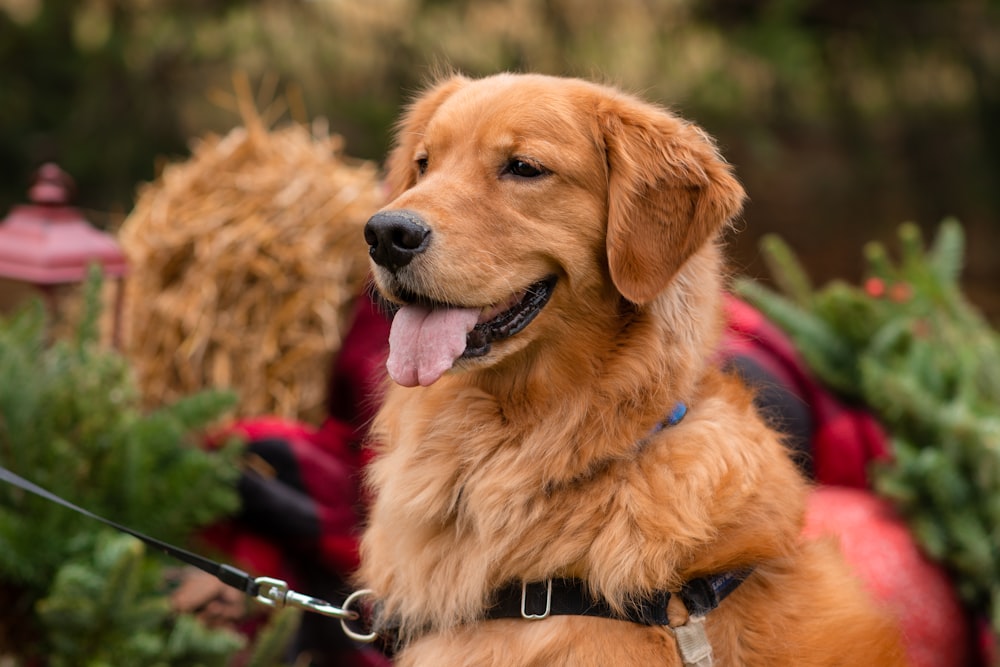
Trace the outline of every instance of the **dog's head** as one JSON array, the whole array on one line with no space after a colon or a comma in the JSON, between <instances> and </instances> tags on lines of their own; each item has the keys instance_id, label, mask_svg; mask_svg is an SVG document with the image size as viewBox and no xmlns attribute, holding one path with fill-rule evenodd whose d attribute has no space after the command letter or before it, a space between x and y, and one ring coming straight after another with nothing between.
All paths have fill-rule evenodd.
<instances>
[{"instance_id":1,"label":"dog's head","mask_svg":"<svg viewBox=\"0 0 1000 667\"><path fill-rule=\"evenodd\" d=\"M454 76L441 81L419 97L400 120L395 146L386 162L392 201L369 220L365 229L378 290L386 300L399 306L390 336L389 372L400 385L431 384L452 366L475 367L494 365L538 340L558 341L569 330L618 317L623 300L640 308L654 301L693 254L714 239L742 205L743 191L705 133L664 110L609 88L579 80L533 75L504 74L478 80Z\"/></svg>"}]
</instances>

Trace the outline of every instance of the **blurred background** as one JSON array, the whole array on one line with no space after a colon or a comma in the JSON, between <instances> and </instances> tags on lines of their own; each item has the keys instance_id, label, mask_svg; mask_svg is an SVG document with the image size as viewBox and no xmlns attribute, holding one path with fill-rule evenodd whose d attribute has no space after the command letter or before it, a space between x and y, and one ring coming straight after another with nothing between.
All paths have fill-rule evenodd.
<instances>
[{"instance_id":1,"label":"blurred background","mask_svg":"<svg viewBox=\"0 0 1000 667\"><path fill-rule=\"evenodd\" d=\"M764 276L756 241L765 232L779 232L802 257L818 282L837 276L856 281L862 266L861 245L874 238L894 246L897 224L912 220L931 232L946 215L959 217L969 238L965 280L969 295L996 323L1000 313L1000 0L367 0L0 0L0 215L23 200L34 168L54 159L77 179L79 204L97 225L112 229L131 211L139 183L152 180L165 162L188 157L192 138L227 131L241 122L233 103L233 72L248 73L267 121L327 119L331 131L344 136L346 154L381 161L399 108L438 68L453 67L475 76L508 69L583 76L613 83L675 109L713 133L749 191L750 200L733 245L734 271Z\"/></svg>"},{"instance_id":2,"label":"blurred background","mask_svg":"<svg viewBox=\"0 0 1000 667\"><path fill-rule=\"evenodd\" d=\"M437 72L450 67L474 76L509 70L579 76L607 82L674 109L712 133L749 192L749 203L731 238L733 273L768 279L757 242L772 231L787 240L817 284L862 279L865 243L875 240L895 251L899 224L912 220L929 239L946 216L958 218L967 234L964 292L997 325L1000 313L1000 0L0 0L0 218L25 201L37 167L54 160L76 180L76 203L89 221L116 235L130 255L130 275L103 285L110 338L126 353L96 352L98 283L83 293L82 323L54 345L37 309L0 325L0 462L97 512L169 541L163 525L188 535L215 521L233 519L236 532L216 546L250 571L309 580L302 590L334 600L340 576L354 566L354 525L320 535L269 533L273 525L309 525L355 504L351 482L368 402L350 387L376 352L359 349L341 387L326 374L339 350L368 266L360 227L382 196L377 174L401 108ZM922 545L953 572L963 600L994 623L986 647L1000 631L996 419L1000 347L978 318L966 317L950 284L919 285L923 264L911 260L899 280L933 302L942 320L928 330L919 299L860 291L864 303L827 329L836 343L857 344L847 353L828 336L814 337L811 357L851 381L852 400L886 406L899 463L879 491L905 504ZM25 504L21 494L0 487L0 665L120 664L223 665L242 642L202 632L170 619L214 606L161 600L173 571L149 571L141 586L120 592L115 572L132 571L142 552L99 534L60 508ZM277 475L273 491L237 480L235 453L197 457L202 427L223 416L282 418L278 439L321 476ZM941 577L901 565L882 537L897 527L873 524L857 534L880 555L863 559L873 573L890 561L903 589L927 604L906 604L915 639L946 657L917 665L961 664L963 617L947 605ZM252 650L279 656L295 628L278 615ZM315 636L332 656L340 630L309 626L304 620L295 655ZM0 315L28 292L26 283L0 279ZM40 286L59 324L69 299L61 284ZM282 502L280 523L268 504L271 493ZM302 511L290 522L287 497ZM151 598L163 617L148 621ZM945 614L947 623L927 619L928 610Z\"/></svg>"}]
</instances>

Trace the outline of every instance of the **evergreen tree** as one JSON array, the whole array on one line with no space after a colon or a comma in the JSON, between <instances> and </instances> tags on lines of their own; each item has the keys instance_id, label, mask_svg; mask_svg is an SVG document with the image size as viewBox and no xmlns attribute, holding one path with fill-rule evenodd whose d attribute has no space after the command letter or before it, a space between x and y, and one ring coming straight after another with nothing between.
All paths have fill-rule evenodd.
<instances>
[{"instance_id":1,"label":"evergreen tree","mask_svg":"<svg viewBox=\"0 0 1000 667\"><path fill-rule=\"evenodd\" d=\"M964 253L964 234L957 220L945 220L929 250L915 224L900 227L901 257L894 263L883 245L871 242L865 250L869 274L861 287L836 281L817 291L790 249L777 237L764 238L763 250L780 293L751 281L737 282L736 290L790 335L808 366L833 390L872 409L891 435L893 461L877 465L873 471L876 490L895 501L925 551L953 572L962 599L989 616L994 632L1000 632L1000 471L1000 336L964 297L959 280Z\"/></svg>"},{"instance_id":2,"label":"evergreen tree","mask_svg":"<svg viewBox=\"0 0 1000 667\"><path fill-rule=\"evenodd\" d=\"M133 537L102 529L88 561L71 561L59 569L47 596L36 607L52 652L46 657L48 667L76 667L82 664L92 667L139 665L155 667L174 665L213 667L226 667L233 652L244 644L243 639L235 633L208 629L192 615L173 616L169 602L162 592L162 572L155 561L145 557L144 544Z\"/></svg>"},{"instance_id":3,"label":"evergreen tree","mask_svg":"<svg viewBox=\"0 0 1000 667\"><path fill-rule=\"evenodd\" d=\"M100 279L88 283L86 315L74 339L48 342L45 310L39 302L0 322L0 465L93 512L168 542L185 543L197 527L237 511L237 445L210 452L198 446L196 435L234 403L233 395L205 392L150 413L142 413L126 360L115 352L99 346L95 339ZM42 660L44 665L223 665L244 640L230 631L207 629L192 616L174 616L168 606L163 562L145 555L140 542L50 502L7 485L0 485L0 662Z\"/></svg>"}]
</instances>

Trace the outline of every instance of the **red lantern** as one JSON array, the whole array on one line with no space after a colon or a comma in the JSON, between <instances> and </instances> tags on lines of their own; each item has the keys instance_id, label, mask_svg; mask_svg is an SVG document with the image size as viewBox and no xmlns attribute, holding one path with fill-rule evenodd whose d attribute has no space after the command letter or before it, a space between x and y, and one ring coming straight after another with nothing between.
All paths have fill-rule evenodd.
<instances>
[{"instance_id":1,"label":"red lantern","mask_svg":"<svg viewBox=\"0 0 1000 667\"><path fill-rule=\"evenodd\" d=\"M15 206L0 224L0 277L21 281L37 287L51 297L53 288L59 285L83 282L91 265L95 263L101 266L106 277L122 278L127 272L126 258L114 237L93 227L76 208L69 205L74 186L72 178L56 165L48 162L39 169L29 190L30 204Z\"/></svg>"},{"instance_id":2,"label":"red lantern","mask_svg":"<svg viewBox=\"0 0 1000 667\"><path fill-rule=\"evenodd\" d=\"M73 187L72 179L56 165L49 163L40 168L29 191L30 204L15 206L0 225L0 275L39 286L80 282L85 279L89 265L96 262L102 266L106 276L123 277L127 269L125 257L115 239L110 235L98 230L85 220L77 209L68 205Z\"/></svg>"}]
</instances>

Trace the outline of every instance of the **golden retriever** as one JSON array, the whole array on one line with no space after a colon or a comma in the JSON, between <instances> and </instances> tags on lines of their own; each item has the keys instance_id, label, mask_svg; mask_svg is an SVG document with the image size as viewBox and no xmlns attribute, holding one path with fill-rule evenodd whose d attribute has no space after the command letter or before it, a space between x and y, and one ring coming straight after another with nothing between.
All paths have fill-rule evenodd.
<instances>
[{"instance_id":1,"label":"golden retriever","mask_svg":"<svg viewBox=\"0 0 1000 667\"><path fill-rule=\"evenodd\" d=\"M612 88L580 80L534 75L503 74L481 79L447 76L425 91L404 114L386 168L392 200L365 225L377 291L396 308L387 367L393 379L371 432L378 452L368 474L374 502L362 541L361 580L378 599L378 625L399 637L399 666L709 665L781 665L903 665L896 627L870 603L831 543L800 540L807 483L797 473L778 437L757 416L747 390L712 361L720 337L723 284L719 236L741 208L745 193L705 132L669 112ZM713 610L695 615L685 585L710 578L743 581ZM586 598L580 610L565 612L545 595L552 580ZM523 618L493 614L510 590L521 594ZM645 623L631 617L652 602L668 619ZM678 407L686 415L665 421Z\"/></svg>"}]
</instances>

